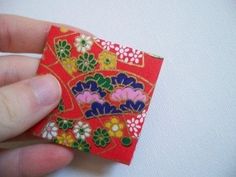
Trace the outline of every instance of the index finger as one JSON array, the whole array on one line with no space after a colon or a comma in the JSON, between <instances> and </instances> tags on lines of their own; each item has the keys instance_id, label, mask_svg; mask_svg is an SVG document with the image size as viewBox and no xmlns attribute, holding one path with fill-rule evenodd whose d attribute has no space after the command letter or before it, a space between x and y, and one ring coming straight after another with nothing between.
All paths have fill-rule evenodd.
<instances>
[{"instance_id":1,"label":"index finger","mask_svg":"<svg viewBox=\"0 0 236 177\"><path fill-rule=\"evenodd\" d=\"M44 21L36 20L24 17L20 17L20 16L0 14L0 52L33 53L42 53L46 40L48 33L50 29L51 25L63 26L67 27L69 26ZM77 28L69 27L70 28L76 31L91 35L91 34L87 32Z\"/></svg>"}]
</instances>

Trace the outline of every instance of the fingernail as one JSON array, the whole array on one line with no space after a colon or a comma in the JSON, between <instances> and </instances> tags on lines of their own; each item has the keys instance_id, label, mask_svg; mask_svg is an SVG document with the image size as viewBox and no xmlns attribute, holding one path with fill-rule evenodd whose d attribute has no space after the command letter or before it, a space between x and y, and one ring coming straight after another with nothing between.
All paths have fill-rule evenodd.
<instances>
[{"instance_id":1,"label":"fingernail","mask_svg":"<svg viewBox=\"0 0 236 177\"><path fill-rule=\"evenodd\" d=\"M34 93L38 103L43 106L49 105L56 104L58 103L61 95L61 88L59 83L55 77L49 74L41 76L37 76L37 77L32 79L29 83L32 88L33 92Z\"/></svg>"}]
</instances>

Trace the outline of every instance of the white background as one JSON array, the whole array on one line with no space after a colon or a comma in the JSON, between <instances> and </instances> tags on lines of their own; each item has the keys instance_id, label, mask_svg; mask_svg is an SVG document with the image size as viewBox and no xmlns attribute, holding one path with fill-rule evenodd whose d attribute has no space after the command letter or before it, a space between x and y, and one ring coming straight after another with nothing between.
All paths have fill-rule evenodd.
<instances>
[{"instance_id":1,"label":"white background","mask_svg":"<svg viewBox=\"0 0 236 177\"><path fill-rule=\"evenodd\" d=\"M151 0L147 1L141 0L111 0L89 1L51 0L44 1L30 0L0 0L0 12L15 14L73 25L87 30L102 38L164 56L165 60L153 98L146 122L131 166L127 166L115 163L89 155L78 153L73 163L69 166L48 176L49 177L91 177L96 176L117 177L236 177L236 0Z\"/></svg>"}]
</instances>

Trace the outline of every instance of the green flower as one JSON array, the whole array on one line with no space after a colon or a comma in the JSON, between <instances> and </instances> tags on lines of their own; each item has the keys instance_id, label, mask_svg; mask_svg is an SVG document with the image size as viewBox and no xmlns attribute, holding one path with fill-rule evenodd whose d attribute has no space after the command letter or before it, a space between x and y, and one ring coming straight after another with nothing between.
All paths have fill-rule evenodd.
<instances>
[{"instance_id":1,"label":"green flower","mask_svg":"<svg viewBox=\"0 0 236 177\"><path fill-rule=\"evenodd\" d=\"M59 103L57 108L59 112L63 112L65 108L64 109L64 104L62 98Z\"/></svg>"},{"instance_id":2,"label":"green flower","mask_svg":"<svg viewBox=\"0 0 236 177\"><path fill-rule=\"evenodd\" d=\"M59 127L60 128L64 130L65 131L68 129L73 127L73 122L74 124L73 120L66 120L59 117L58 119L57 117L57 123Z\"/></svg>"},{"instance_id":3,"label":"green flower","mask_svg":"<svg viewBox=\"0 0 236 177\"><path fill-rule=\"evenodd\" d=\"M55 46L56 54L58 57L58 58L62 59L66 58L70 56L70 52L71 48L70 44L65 40L59 40L56 44Z\"/></svg>"},{"instance_id":4,"label":"green flower","mask_svg":"<svg viewBox=\"0 0 236 177\"><path fill-rule=\"evenodd\" d=\"M77 67L79 71L84 72L89 72L94 70L95 66L97 63L97 62L94 57L94 54L90 54L86 52L85 53L80 55L77 61Z\"/></svg>"},{"instance_id":5,"label":"green flower","mask_svg":"<svg viewBox=\"0 0 236 177\"><path fill-rule=\"evenodd\" d=\"M79 139L72 144L72 148L77 149L84 152L90 152L90 145L85 141L81 139Z\"/></svg>"},{"instance_id":6,"label":"green flower","mask_svg":"<svg viewBox=\"0 0 236 177\"><path fill-rule=\"evenodd\" d=\"M93 140L97 146L105 147L106 146L110 143L110 138L108 133L106 129L98 128L98 129L94 131L93 136Z\"/></svg>"}]
</instances>

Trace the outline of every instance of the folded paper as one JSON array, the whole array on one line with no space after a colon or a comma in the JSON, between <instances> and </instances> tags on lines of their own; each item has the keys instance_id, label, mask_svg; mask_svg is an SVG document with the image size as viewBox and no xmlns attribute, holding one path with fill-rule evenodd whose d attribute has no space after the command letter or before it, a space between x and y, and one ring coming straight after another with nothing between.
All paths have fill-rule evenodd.
<instances>
[{"instance_id":1,"label":"folded paper","mask_svg":"<svg viewBox=\"0 0 236 177\"><path fill-rule=\"evenodd\" d=\"M59 144L85 152L89 152L99 156L126 164L130 164L143 124L146 118L147 111L163 59L144 52L80 33L61 27L52 26L49 34L37 74L43 74L50 73L56 77L60 83L62 88L62 97L58 106L44 119L33 128L33 134L47 139Z\"/></svg>"}]
</instances>

